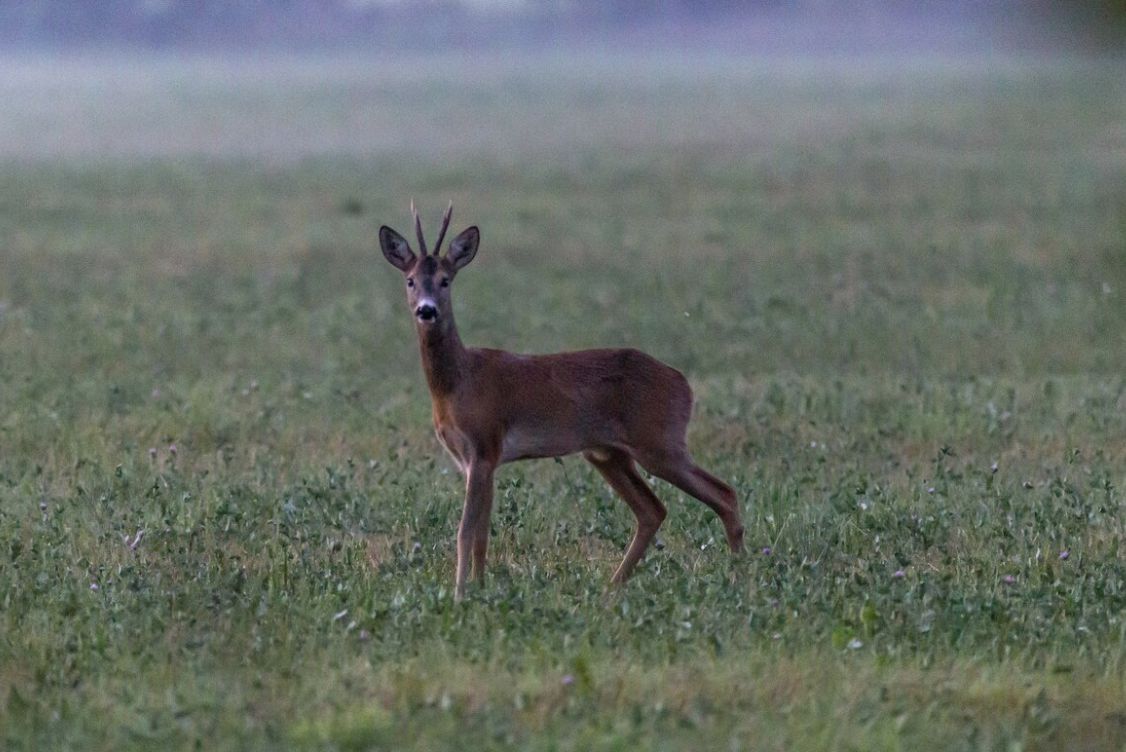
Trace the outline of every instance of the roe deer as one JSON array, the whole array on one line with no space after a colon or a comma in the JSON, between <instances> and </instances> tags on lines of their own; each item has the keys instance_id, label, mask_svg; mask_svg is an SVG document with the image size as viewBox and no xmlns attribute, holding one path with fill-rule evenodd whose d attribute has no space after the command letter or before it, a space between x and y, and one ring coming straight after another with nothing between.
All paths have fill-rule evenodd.
<instances>
[{"instance_id":1,"label":"roe deer","mask_svg":"<svg viewBox=\"0 0 1126 752\"><path fill-rule=\"evenodd\" d=\"M742 551L743 529L735 493L730 486L693 463L684 441L694 399L688 382L680 372L636 349L600 349L545 355L519 355L493 349L466 348L459 337L453 315L450 286L457 273L475 258L481 237L475 225L455 236L444 256L439 255L452 213L452 205L446 210L433 254L427 251L420 220L412 200L411 207L419 251L417 257L404 237L384 224L379 231L381 250L388 261L405 274L408 304L415 318L423 368L432 398L433 420L438 438L466 478L466 495L457 537L455 600L464 598L470 558L476 580L484 576L496 468L503 463L528 458L556 457L581 452L637 516L636 532L611 581L619 584L628 578L667 515L664 506L639 473L634 462L703 502L721 518L731 550Z\"/></svg>"}]
</instances>

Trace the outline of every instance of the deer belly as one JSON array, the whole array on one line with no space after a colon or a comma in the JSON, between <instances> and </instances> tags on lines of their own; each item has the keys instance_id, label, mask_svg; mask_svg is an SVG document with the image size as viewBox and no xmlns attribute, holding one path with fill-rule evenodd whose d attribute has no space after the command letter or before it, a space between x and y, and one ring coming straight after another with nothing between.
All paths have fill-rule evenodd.
<instances>
[{"instance_id":1,"label":"deer belly","mask_svg":"<svg viewBox=\"0 0 1126 752\"><path fill-rule=\"evenodd\" d=\"M541 432L513 427L504 435L501 461L505 462L522 459L553 457L574 453L583 449L582 442L568 431L560 432Z\"/></svg>"}]
</instances>

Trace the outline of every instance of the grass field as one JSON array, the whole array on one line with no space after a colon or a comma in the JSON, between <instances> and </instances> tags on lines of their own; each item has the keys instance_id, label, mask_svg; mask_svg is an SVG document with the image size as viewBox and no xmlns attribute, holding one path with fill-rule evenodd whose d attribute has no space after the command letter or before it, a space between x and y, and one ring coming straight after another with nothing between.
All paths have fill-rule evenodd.
<instances>
[{"instance_id":1,"label":"grass field","mask_svg":"<svg viewBox=\"0 0 1126 752\"><path fill-rule=\"evenodd\" d=\"M0 77L0 606L0 746L7 749L1120 750L1126 747L1126 83L1122 63L1066 60L602 60L385 62L9 61ZM379 257L375 232L384 221L406 232L410 197L434 220L453 198L456 226L479 223L483 249L454 287L465 342L530 352L617 345L639 346L687 373L698 399L689 443L700 462L735 485L743 504L750 553L733 561L709 510L657 481L670 512L660 540L626 587L606 587L631 533L632 515L580 458L509 465L499 472L488 582L452 603L453 544L462 484L431 432L428 398L398 273Z\"/></svg>"}]
</instances>

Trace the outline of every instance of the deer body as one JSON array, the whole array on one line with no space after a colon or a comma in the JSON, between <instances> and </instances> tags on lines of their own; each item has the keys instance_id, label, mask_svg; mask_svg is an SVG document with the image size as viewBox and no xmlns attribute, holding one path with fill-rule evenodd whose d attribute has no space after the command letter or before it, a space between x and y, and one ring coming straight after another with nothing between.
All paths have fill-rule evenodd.
<instances>
[{"instance_id":1,"label":"deer body","mask_svg":"<svg viewBox=\"0 0 1126 752\"><path fill-rule=\"evenodd\" d=\"M691 393L682 374L637 350L595 350L540 356L516 355L493 349L464 349L461 354L462 372L450 391L431 391L435 426L439 439L462 468L478 453L502 463L523 459L553 457L591 450L645 446L647 435L656 430L660 438L682 437L691 410Z\"/></svg>"},{"instance_id":2,"label":"deer body","mask_svg":"<svg viewBox=\"0 0 1126 752\"><path fill-rule=\"evenodd\" d=\"M666 516L666 510L638 472L635 463L704 502L720 516L732 551L742 549L743 529L734 492L729 486L692 462L684 440L692 409L692 391L682 373L635 349L600 349L545 355L519 355L493 349L465 348L458 335L448 289L455 274L474 258L480 238L475 226L455 237L445 258L437 255L451 215L448 209L434 254L427 254L418 216L414 214L421 255L416 258L405 239L385 225L380 231L381 247L387 259L407 276L408 300L415 315L423 368L431 394L436 435L466 477L466 497L458 533L455 598L463 598L470 564L476 577L484 574L493 492L493 474L498 465L515 460L562 456L581 452L634 511L638 528L612 581L621 582L628 578Z\"/></svg>"}]
</instances>

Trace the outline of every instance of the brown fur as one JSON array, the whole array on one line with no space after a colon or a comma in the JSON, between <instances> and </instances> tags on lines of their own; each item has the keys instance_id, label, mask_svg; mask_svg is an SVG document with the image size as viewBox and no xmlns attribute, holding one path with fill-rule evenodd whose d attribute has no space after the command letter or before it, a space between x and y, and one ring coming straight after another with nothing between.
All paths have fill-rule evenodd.
<instances>
[{"instance_id":1,"label":"brown fur","mask_svg":"<svg viewBox=\"0 0 1126 752\"><path fill-rule=\"evenodd\" d=\"M623 582L636 566L667 513L637 470L634 462L707 504L722 520L731 549L741 551L743 532L736 496L728 485L693 463L684 440L692 409L692 392L685 377L678 371L635 349L599 349L547 355L519 355L492 349L464 348L456 329L449 290L455 274L474 257L480 234L473 226L454 239L446 256L424 255L416 258L403 237L383 226L379 237L385 256L408 278L408 303L415 314L423 368L431 394L436 435L466 476L466 498L459 530L455 597L463 598L471 554L474 576L483 577L493 493L493 472L499 464L522 459L560 456L582 452L630 507L638 521L637 531L612 581ZM437 309L434 319L421 318L422 307Z\"/></svg>"}]
</instances>

